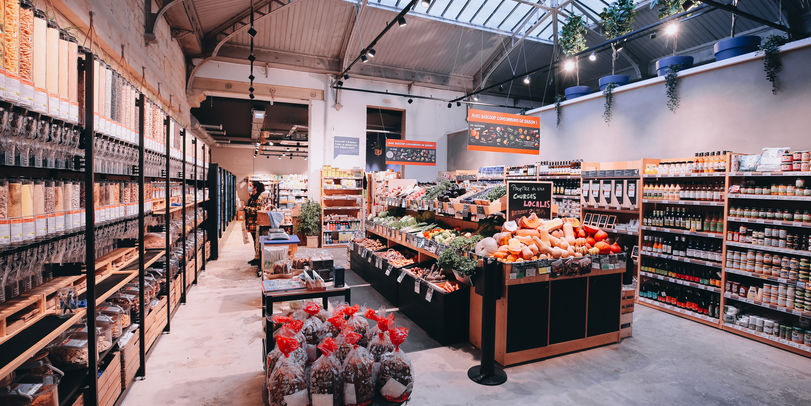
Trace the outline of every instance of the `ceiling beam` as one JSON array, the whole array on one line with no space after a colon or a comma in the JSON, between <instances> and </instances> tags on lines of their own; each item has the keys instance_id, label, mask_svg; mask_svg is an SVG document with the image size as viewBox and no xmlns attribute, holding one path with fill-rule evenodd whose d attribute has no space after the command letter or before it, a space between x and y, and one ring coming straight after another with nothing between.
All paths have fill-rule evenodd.
<instances>
[{"instance_id":1,"label":"ceiling beam","mask_svg":"<svg viewBox=\"0 0 811 406\"><path fill-rule=\"evenodd\" d=\"M192 1L190 0L182 0L186 15L188 19L196 40L199 46L202 47L203 43L203 38L204 34L197 10Z\"/></svg>"},{"instance_id":2,"label":"ceiling beam","mask_svg":"<svg viewBox=\"0 0 811 406\"><path fill-rule=\"evenodd\" d=\"M154 29L157 22L168 10L170 8L186 0L172 0L162 5L157 13L152 13L152 0L144 0L145 20L145 29L144 36L146 44L154 43L156 40Z\"/></svg>"},{"instance_id":3,"label":"ceiling beam","mask_svg":"<svg viewBox=\"0 0 811 406\"><path fill-rule=\"evenodd\" d=\"M229 25L221 25L205 35L203 42L203 54L202 58L197 58L197 63L190 67L187 82L186 80L187 91L192 88L193 82L200 67L208 61L216 57L224 45L232 38L240 33L248 30L250 26L250 18L251 10L249 9L241 13L236 17L228 21ZM254 24L256 25L264 19L277 13L287 8L297 0L259 0L254 6Z\"/></svg>"},{"instance_id":4,"label":"ceiling beam","mask_svg":"<svg viewBox=\"0 0 811 406\"><path fill-rule=\"evenodd\" d=\"M358 0L358 2L355 6L355 13L348 23L349 25L349 32L341 46L341 50L339 55L339 59L341 62L341 67L340 71L343 71L350 62L349 49L354 40L359 29L358 29L362 15L366 8L367 0Z\"/></svg>"}]
</instances>

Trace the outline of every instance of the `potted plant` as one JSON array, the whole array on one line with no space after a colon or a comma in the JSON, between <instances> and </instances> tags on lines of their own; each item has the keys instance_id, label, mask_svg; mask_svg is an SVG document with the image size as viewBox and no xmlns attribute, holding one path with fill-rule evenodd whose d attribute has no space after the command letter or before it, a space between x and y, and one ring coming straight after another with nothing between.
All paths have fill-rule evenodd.
<instances>
[{"instance_id":1,"label":"potted plant","mask_svg":"<svg viewBox=\"0 0 811 406\"><path fill-rule=\"evenodd\" d=\"M760 36L750 35L735 37L736 18L736 14L731 13L731 31L730 38L723 39L716 43L714 47L714 53L716 61L718 61L756 51L760 44L761 40ZM732 6L737 7L738 0L732 0Z\"/></svg>"},{"instance_id":2,"label":"potted plant","mask_svg":"<svg viewBox=\"0 0 811 406\"><path fill-rule=\"evenodd\" d=\"M584 21L581 16L572 14L568 19L561 29L558 42L564 55L570 57L574 56L574 61L576 77L576 86L569 87L565 89L566 98L569 99L582 96L591 92L590 86L580 86L579 79L579 59L576 55L586 49L586 41L585 36L587 29Z\"/></svg>"},{"instance_id":3,"label":"potted plant","mask_svg":"<svg viewBox=\"0 0 811 406\"><path fill-rule=\"evenodd\" d=\"M600 14L602 28L606 39L613 40L631 32L636 13L633 0L617 0L604 9ZM620 86L629 83L629 77L626 75L616 75L615 70L618 48L616 42L612 42L612 74L599 79L600 90L604 90L607 85L612 83Z\"/></svg>"},{"instance_id":4,"label":"potted plant","mask_svg":"<svg viewBox=\"0 0 811 406\"><path fill-rule=\"evenodd\" d=\"M308 248L319 248L319 237L321 230L321 207L319 203L309 200L308 200L301 205L301 212L298 217L298 221L295 232L298 234L303 234L306 236Z\"/></svg>"},{"instance_id":5,"label":"potted plant","mask_svg":"<svg viewBox=\"0 0 811 406\"><path fill-rule=\"evenodd\" d=\"M673 55L659 59L656 63L657 76L663 76L667 75L671 68L676 71L689 68L693 66L694 60L693 56L676 56L677 48L678 32L673 33L674 40L673 51ZM683 0L653 0L650 4L651 9L659 6L658 13L659 19L664 19L679 13L683 10Z\"/></svg>"}]
</instances>

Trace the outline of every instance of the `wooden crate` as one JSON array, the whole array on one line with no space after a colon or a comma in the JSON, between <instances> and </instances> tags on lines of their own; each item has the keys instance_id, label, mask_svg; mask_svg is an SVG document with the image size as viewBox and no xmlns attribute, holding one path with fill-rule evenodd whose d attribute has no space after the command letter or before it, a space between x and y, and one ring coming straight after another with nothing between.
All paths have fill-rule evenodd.
<instances>
[{"instance_id":1,"label":"wooden crate","mask_svg":"<svg viewBox=\"0 0 811 406\"><path fill-rule=\"evenodd\" d=\"M620 338L624 338L631 337L632 335L632 326L630 325L627 326L629 327L622 328L620 331Z\"/></svg>"},{"instance_id":2,"label":"wooden crate","mask_svg":"<svg viewBox=\"0 0 811 406\"><path fill-rule=\"evenodd\" d=\"M147 315L145 321L146 329L145 333L146 345L147 350L151 348L157 338L162 332L167 322L166 306L167 301L165 296L161 298L160 303L151 310Z\"/></svg>"},{"instance_id":3,"label":"wooden crate","mask_svg":"<svg viewBox=\"0 0 811 406\"><path fill-rule=\"evenodd\" d=\"M116 351L107 367L102 371L98 379L98 406L112 406L116 401L122 391L121 374L121 355L119 351Z\"/></svg>"},{"instance_id":4,"label":"wooden crate","mask_svg":"<svg viewBox=\"0 0 811 406\"><path fill-rule=\"evenodd\" d=\"M35 288L25 294L10 300L0 305L0 343L15 333L36 322L49 313L57 311L58 305L56 297L59 289L71 286L81 277L71 276L69 277L58 277Z\"/></svg>"},{"instance_id":5,"label":"wooden crate","mask_svg":"<svg viewBox=\"0 0 811 406\"><path fill-rule=\"evenodd\" d=\"M624 313L626 314L621 314L620 319L620 326L626 325L630 325L632 323L633 319L633 313Z\"/></svg>"},{"instance_id":6,"label":"wooden crate","mask_svg":"<svg viewBox=\"0 0 811 406\"><path fill-rule=\"evenodd\" d=\"M635 290L632 288L623 288L622 292L621 307L621 313L624 314L631 313L634 311L635 295Z\"/></svg>"},{"instance_id":7,"label":"wooden crate","mask_svg":"<svg viewBox=\"0 0 811 406\"><path fill-rule=\"evenodd\" d=\"M140 360L139 347L140 339L139 334L140 332L139 327L131 330L132 335L130 339L122 344L124 338L118 343L121 347L121 379L122 389L128 388L134 380L140 365Z\"/></svg>"}]
</instances>

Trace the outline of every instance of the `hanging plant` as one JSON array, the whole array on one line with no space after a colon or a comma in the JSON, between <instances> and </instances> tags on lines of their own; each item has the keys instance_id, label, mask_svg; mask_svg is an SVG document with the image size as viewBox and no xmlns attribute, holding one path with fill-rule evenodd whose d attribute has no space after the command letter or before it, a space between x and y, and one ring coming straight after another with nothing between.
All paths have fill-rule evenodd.
<instances>
[{"instance_id":1,"label":"hanging plant","mask_svg":"<svg viewBox=\"0 0 811 406\"><path fill-rule=\"evenodd\" d=\"M680 98L678 92L678 72L681 68L680 65L672 65L668 68L668 72L665 76L667 103L667 108L674 113L680 104Z\"/></svg>"},{"instance_id":2,"label":"hanging plant","mask_svg":"<svg viewBox=\"0 0 811 406\"><path fill-rule=\"evenodd\" d=\"M650 3L650 9L654 9L658 7L658 18L663 19L679 13L683 10L683 6L684 0L652 0ZM691 5L688 9L693 7Z\"/></svg>"},{"instance_id":3,"label":"hanging plant","mask_svg":"<svg viewBox=\"0 0 811 406\"><path fill-rule=\"evenodd\" d=\"M617 0L603 10L599 15L601 19L600 25L602 26L605 36L609 41L629 33L632 31L632 26L636 13L633 0ZM612 75L615 75L615 68L617 53L617 44L612 41Z\"/></svg>"},{"instance_id":4,"label":"hanging plant","mask_svg":"<svg viewBox=\"0 0 811 406\"><path fill-rule=\"evenodd\" d=\"M565 100L565 96L557 95L555 101L556 123L556 127L560 127L559 126L561 119L561 112L562 114L561 103Z\"/></svg>"},{"instance_id":5,"label":"hanging plant","mask_svg":"<svg viewBox=\"0 0 811 406\"><path fill-rule=\"evenodd\" d=\"M776 95L778 88L777 79L777 75L782 69L782 63L780 51L780 47L788 42L788 38L778 35L771 35L763 43L760 47L760 50L764 52L764 70L767 79L772 85L772 93Z\"/></svg>"},{"instance_id":6,"label":"hanging plant","mask_svg":"<svg viewBox=\"0 0 811 406\"><path fill-rule=\"evenodd\" d=\"M563 53L570 57L579 53L586 49L586 40L585 36L587 31L586 25L581 15L571 15L567 20L560 31L558 43ZM576 66L577 84L579 87L579 67Z\"/></svg>"},{"instance_id":7,"label":"hanging plant","mask_svg":"<svg viewBox=\"0 0 811 406\"><path fill-rule=\"evenodd\" d=\"M603 89L604 101L604 107L603 118L606 124L610 123L612 117L613 111L613 91L618 85L615 83L610 83Z\"/></svg>"}]
</instances>

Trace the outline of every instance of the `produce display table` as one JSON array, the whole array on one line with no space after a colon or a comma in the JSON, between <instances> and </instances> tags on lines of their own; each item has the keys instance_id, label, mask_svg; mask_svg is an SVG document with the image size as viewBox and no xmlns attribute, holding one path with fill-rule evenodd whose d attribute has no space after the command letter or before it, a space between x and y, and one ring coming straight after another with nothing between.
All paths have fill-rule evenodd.
<instances>
[{"instance_id":1,"label":"produce display table","mask_svg":"<svg viewBox=\"0 0 811 406\"><path fill-rule=\"evenodd\" d=\"M500 297L496 304L495 333L495 359L502 365L512 365L612 343L620 342L620 321L623 266L610 269L594 269L588 274L553 277L542 269L535 271L543 273L521 277L524 271L517 270L515 266L504 264L500 267L504 274ZM481 347L482 297L474 290L470 291L470 342L477 347ZM624 264L624 260L609 261L604 255L603 268L610 267L609 262Z\"/></svg>"},{"instance_id":2,"label":"produce display table","mask_svg":"<svg viewBox=\"0 0 811 406\"><path fill-rule=\"evenodd\" d=\"M292 301L306 299L321 299L323 308L328 308L328 298L343 296L347 304L351 302L351 291L349 287L336 287L331 283L323 290L312 290L300 289L284 291L266 291L262 288L262 306L263 326L265 333L265 337L263 340L263 347L265 350L263 357L264 364L264 356L275 347L275 340L273 340L273 323L270 319L273 311L273 304L277 302Z\"/></svg>"}]
</instances>

